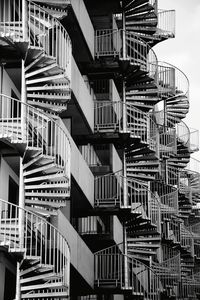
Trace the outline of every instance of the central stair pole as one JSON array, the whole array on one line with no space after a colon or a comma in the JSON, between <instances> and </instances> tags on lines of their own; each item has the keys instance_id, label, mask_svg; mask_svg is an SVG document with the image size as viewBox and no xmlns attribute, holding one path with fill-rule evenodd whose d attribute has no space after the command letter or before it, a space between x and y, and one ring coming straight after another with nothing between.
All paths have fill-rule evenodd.
<instances>
[{"instance_id":1,"label":"central stair pole","mask_svg":"<svg viewBox=\"0 0 200 300\"><path fill-rule=\"evenodd\" d=\"M25 222L24 218L25 218L24 214L25 200L24 183L23 172L23 158L20 158L20 163L19 194L19 213L18 217L19 239L19 243L20 251L23 252L24 246L24 226ZM27 116L26 105L26 95L25 74L25 65L24 67L25 62L26 61L22 60L21 77L21 103L22 101L21 110L21 126L22 140L22 144L26 145L27 141L26 130L26 122ZM16 287L16 295L15 300L19 300L21 299L20 284L20 262L17 262L17 266Z\"/></svg>"},{"instance_id":2,"label":"central stair pole","mask_svg":"<svg viewBox=\"0 0 200 300\"><path fill-rule=\"evenodd\" d=\"M124 288L128 290L128 267L127 246L127 235L125 221L123 224L123 235L124 244L123 242L124 250L123 248L124 256ZM126 82L125 77L123 74L122 81L122 99L123 111L122 109L123 115L123 132L126 133L127 131L127 117L126 96ZM127 179L126 160L125 149L123 152L123 206L126 207L128 206L128 200ZM122 2L122 53L123 59L125 62L126 58L126 32L125 17L125 13L124 2Z\"/></svg>"}]
</instances>

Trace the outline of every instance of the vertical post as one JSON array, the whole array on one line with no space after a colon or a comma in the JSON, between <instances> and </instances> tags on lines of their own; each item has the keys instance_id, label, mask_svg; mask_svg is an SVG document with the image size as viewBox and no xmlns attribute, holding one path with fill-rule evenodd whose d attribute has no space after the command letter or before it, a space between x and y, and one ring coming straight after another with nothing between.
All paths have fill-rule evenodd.
<instances>
[{"instance_id":1,"label":"vertical post","mask_svg":"<svg viewBox=\"0 0 200 300\"><path fill-rule=\"evenodd\" d=\"M125 9L123 3L122 6L122 56L124 61L126 58L126 32L125 17Z\"/></svg>"},{"instance_id":2,"label":"vertical post","mask_svg":"<svg viewBox=\"0 0 200 300\"><path fill-rule=\"evenodd\" d=\"M21 263L17 262L17 267L16 282L16 289L15 300L21 300L20 284L20 264Z\"/></svg>"},{"instance_id":3,"label":"vertical post","mask_svg":"<svg viewBox=\"0 0 200 300\"><path fill-rule=\"evenodd\" d=\"M22 27L23 37L23 41L27 41L28 39L28 4L26 0L22 0Z\"/></svg>"},{"instance_id":4,"label":"vertical post","mask_svg":"<svg viewBox=\"0 0 200 300\"><path fill-rule=\"evenodd\" d=\"M124 222L123 224L123 232L124 238L123 236L124 241L123 245L124 247L123 252L124 250L124 286L125 290L129 288L128 272L128 263L127 248L127 237L126 226Z\"/></svg>"},{"instance_id":5,"label":"vertical post","mask_svg":"<svg viewBox=\"0 0 200 300\"><path fill-rule=\"evenodd\" d=\"M20 166L19 187L19 213L18 218L19 236L20 246L19 244L20 249L24 249L24 220L25 216L24 215L24 209L23 211L25 204L24 186L23 173L23 167L22 158L20 158ZM25 75L25 71L24 60L22 60L21 77L21 103L22 101L21 108L21 126L22 138L22 142L26 142L26 123L25 125L26 119L26 109L25 105L26 101L26 94ZM20 290L20 264L18 261L17 266L16 287L16 295L15 300L19 300L21 299Z\"/></svg>"}]
</instances>

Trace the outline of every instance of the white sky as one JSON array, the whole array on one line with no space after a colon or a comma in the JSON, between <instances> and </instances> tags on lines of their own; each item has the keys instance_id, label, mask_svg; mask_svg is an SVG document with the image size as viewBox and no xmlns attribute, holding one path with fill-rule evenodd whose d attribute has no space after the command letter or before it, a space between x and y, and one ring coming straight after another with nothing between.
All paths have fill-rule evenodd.
<instances>
[{"instance_id":1,"label":"white sky","mask_svg":"<svg viewBox=\"0 0 200 300\"><path fill-rule=\"evenodd\" d=\"M188 77L190 82L190 111L186 118L183 121L188 124L189 127L199 129L200 131L200 0L158 0L158 7L161 9L176 9L176 35L174 39L170 39L155 46L154 49L159 60L168 62L181 69ZM200 152L193 154L194 157L200 160Z\"/></svg>"}]
</instances>

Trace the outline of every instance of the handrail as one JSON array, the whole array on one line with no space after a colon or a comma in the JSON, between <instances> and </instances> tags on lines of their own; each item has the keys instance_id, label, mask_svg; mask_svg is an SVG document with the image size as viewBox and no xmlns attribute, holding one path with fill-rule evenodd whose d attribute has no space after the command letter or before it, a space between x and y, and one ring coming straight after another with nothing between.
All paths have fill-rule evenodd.
<instances>
[{"instance_id":1,"label":"handrail","mask_svg":"<svg viewBox=\"0 0 200 300\"><path fill-rule=\"evenodd\" d=\"M27 42L29 46L42 50L46 54L54 59L60 68L64 71L66 76L70 82L71 74L71 41L69 35L64 27L56 18L52 16L44 9L30 0L27 0L24 9L22 0L16 0L14 6L12 0L4 0L2 6L7 12L2 15L1 20L1 25L0 34L4 36L10 35L13 40L17 42ZM21 13L25 9L25 14Z\"/></svg>"},{"instance_id":2,"label":"handrail","mask_svg":"<svg viewBox=\"0 0 200 300\"><path fill-rule=\"evenodd\" d=\"M95 57L110 56L117 56L121 59L129 59L131 64L140 66L141 69L150 73L150 76L157 77L157 58L155 53L153 49L139 37L135 34L121 29L101 29L95 31ZM122 50L122 36L125 35L126 43L126 55L127 56L123 57Z\"/></svg>"},{"instance_id":3,"label":"handrail","mask_svg":"<svg viewBox=\"0 0 200 300\"><path fill-rule=\"evenodd\" d=\"M94 101L94 122L96 131L104 131L108 130L130 132L132 137L140 137L141 141L148 144L156 149L157 130L157 126L153 119L151 115L144 112L138 109L132 105L128 103L124 103L120 101ZM123 119L123 113L124 109L126 113L125 128L123 128L124 124Z\"/></svg>"},{"instance_id":4,"label":"handrail","mask_svg":"<svg viewBox=\"0 0 200 300\"><path fill-rule=\"evenodd\" d=\"M95 206L100 208L105 207L125 208L129 208L132 213L140 214L143 218L151 220L152 224L156 226L158 231L160 231L160 204L157 197L140 181L122 176L120 172L116 173L111 173L106 175L100 176L95 177Z\"/></svg>"},{"instance_id":5,"label":"handrail","mask_svg":"<svg viewBox=\"0 0 200 300\"><path fill-rule=\"evenodd\" d=\"M63 235L59 231L58 229L51 224L45 219L25 209L1 199L0 200L0 241L9 249L7 250L12 252L19 251L24 253L24 259L31 257L37 257L41 264L51 265L55 273L62 276L63 285L69 288L69 279L70 257L70 251L68 243ZM20 224L20 214L22 217L22 224Z\"/></svg>"},{"instance_id":6,"label":"handrail","mask_svg":"<svg viewBox=\"0 0 200 300\"><path fill-rule=\"evenodd\" d=\"M52 119L44 113L37 109L27 104L23 103L19 100L8 96L0 93L0 135L7 138L15 143L24 144L28 148L36 149L40 150L43 155L47 155L55 158L56 165L64 170L70 184L70 157L71 149L70 142L69 138L60 126Z\"/></svg>"},{"instance_id":7,"label":"handrail","mask_svg":"<svg viewBox=\"0 0 200 300\"><path fill-rule=\"evenodd\" d=\"M159 277L151 268L147 266L143 263L135 258L124 254L123 248L123 244L119 244L105 249L97 252L94 254L95 266L95 284L100 288L106 283L107 286L109 286L109 281L113 287L114 284L114 288L119 288L125 290L132 290L132 294L141 295L150 300L158 300L160 295L161 289Z\"/></svg>"}]
</instances>

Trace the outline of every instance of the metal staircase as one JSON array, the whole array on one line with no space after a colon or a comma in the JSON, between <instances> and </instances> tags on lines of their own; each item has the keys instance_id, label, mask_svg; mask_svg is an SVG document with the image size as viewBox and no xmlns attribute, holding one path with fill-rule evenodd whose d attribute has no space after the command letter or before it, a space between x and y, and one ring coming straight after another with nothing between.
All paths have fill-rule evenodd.
<instances>
[{"instance_id":1,"label":"metal staircase","mask_svg":"<svg viewBox=\"0 0 200 300\"><path fill-rule=\"evenodd\" d=\"M0 200L0 248L6 249L18 262L20 266L20 272L16 288L19 299L38 299L66 299L69 295L69 276L70 256L68 243L55 227L39 216L27 210L3 200Z\"/></svg>"},{"instance_id":2,"label":"metal staircase","mask_svg":"<svg viewBox=\"0 0 200 300\"><path fill-rule=\"evenodd\" d=\"M117 293L127 293L125 294L130 295L136 299L147 299L152 300L160 299L160 293L161 289L160 286L159 277L153 271L153 270L140 261L123 253L124 251L122 244L121 244L100 251L95 253L95 285L98 290L113 293L114 290Z\"/></svg>"},{"instance_id":3,"label":"metal staircase","mask_svg":"<svg viewBox=\"0 0 200 300\"><path fill-rule=\"evenodd\" d=\"M71 48L71 41L65 29L57 19L49 13L53 12L49 8L44 9L33 2L21 0L4 0L0 2L3 10L8 14L1 14L0 44L5 57L15 54L22 63L21 76L22 80L21 101L2 94L0 96L0 140L7 143L16 149L22 158L24 190L24 209L2 201L1 209L1 246L6 248L20 262L19 271L19 280L17 284L17 294L20 299L66 299L69 295L69 248L67 243L58 231L51 224L47 222L47 218L56 214L57 210L65 205L70 193L70 143L68 137L58 124L59 113L66 109L66 105L70 98ZM59 13L60 17L62 8Z\"/></svg>"},{"instance_id":4,"label":"metal staircase","mask_svg":"<svg viewBox=\"0 0 200 300\"><path fill-rule=\"evenodd\" d=\"M116 213L123 218L123 213L126 212L125 219L130 221L135 220L134 222L139 224L141 223L147 226L152 226L159 230L160 222L159 216L160 212L159 203L157 199L143 183L139 181L129 178L124 177L119 173L110 174L99 176L95 178L95 201L94 205L96 210L101 214L108 212L114 214Z\"/></svg>"},{"instance_id":5,"label":"metal staircase","mask_svg":"<svg viewBox=\"0 0 200 300\"><path fill-rule=\"evenodd\" d=\"M125 22L126 30L136 34L141 37L144 41L148 42L152 47L157 43L167 39L175 36L175 10L161 10L157 8L157 0L134 0L136 1L129 0L125 0L124 3L123 9L125 13Z\"/></svg>"}]
</instances>

